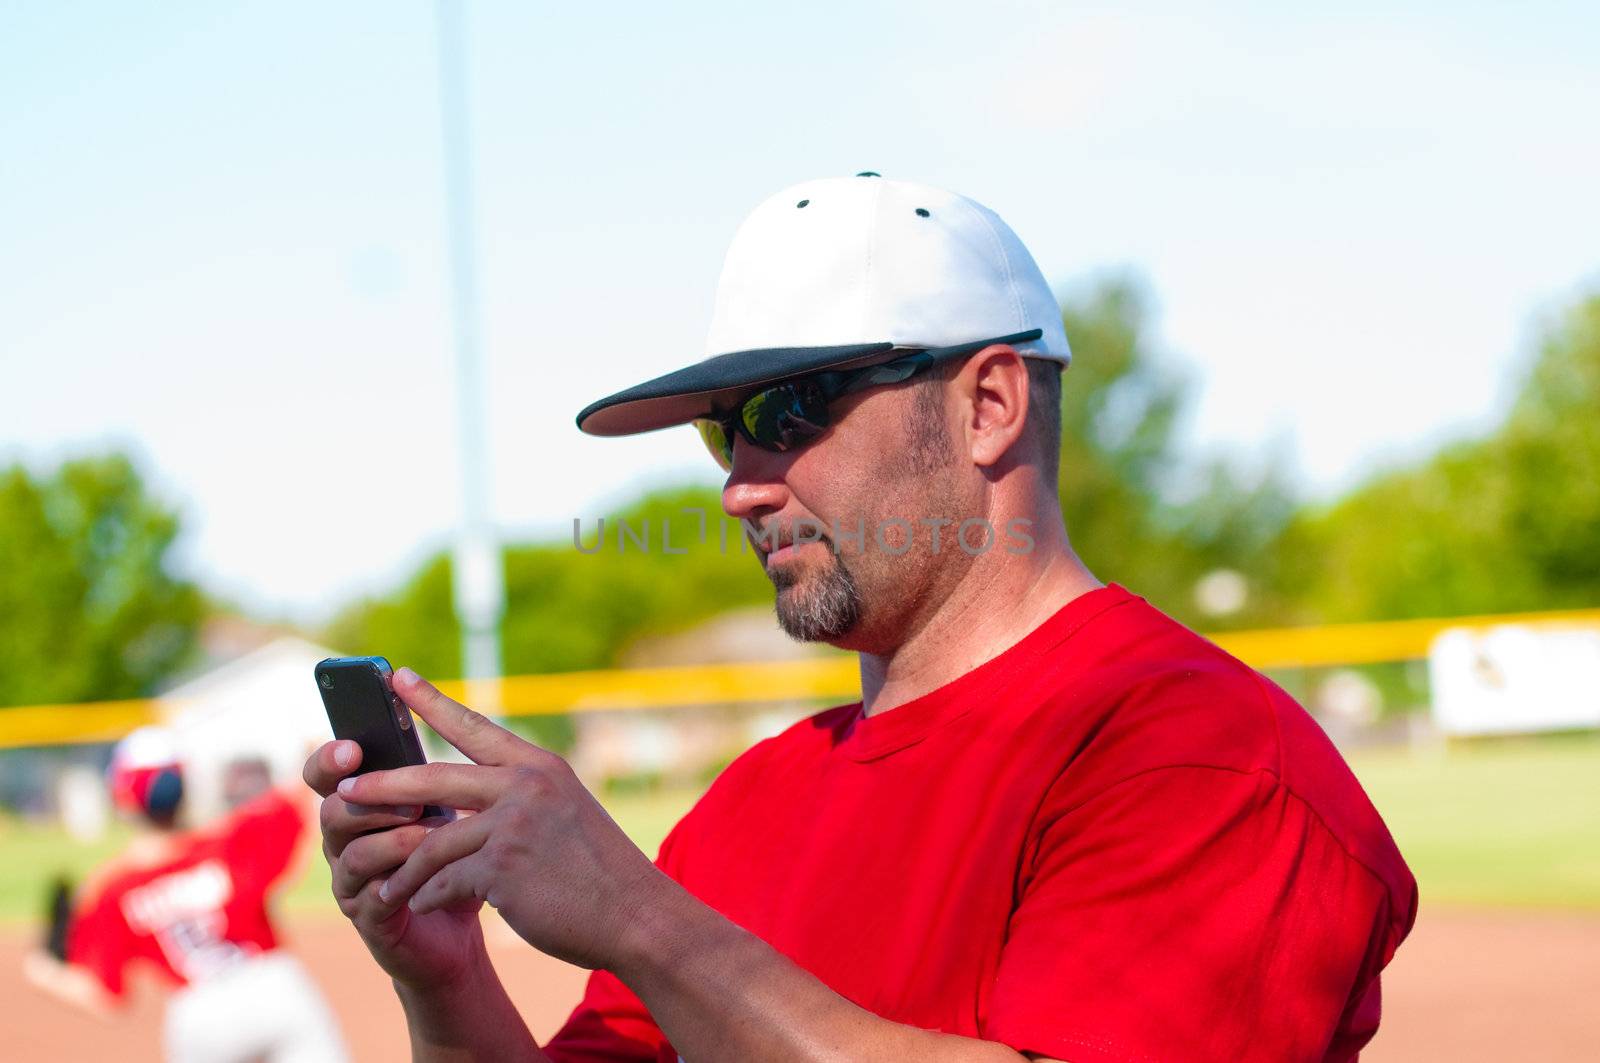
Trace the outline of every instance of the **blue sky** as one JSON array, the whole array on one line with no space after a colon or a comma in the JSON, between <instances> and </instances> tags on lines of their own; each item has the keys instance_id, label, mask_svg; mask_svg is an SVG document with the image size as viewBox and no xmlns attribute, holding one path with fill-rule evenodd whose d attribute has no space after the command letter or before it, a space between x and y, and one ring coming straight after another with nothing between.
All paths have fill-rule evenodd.
<instances>
[{"instance_id":1,"label":"blue sky","mask_svg":"<svg viewBox=\"0 0 1600 1063\"><path fill-rule=\"evenodd\" d=\"M512 536L561 529L652 482L716 478L688 429L617 441L580 436L571 416L592 398L699 358L723 248L746 210L799 179L869 170L962 190L1005 216L1062 291L1106 269L1137 269L1156 298L1160 340L1200 383L1189 439L1254 460L1288 445L1306 489L1326 496L1373 469L1493 422L1543 316L1600 284L1600 8L1579 3L1357 5L1072 3L853 2L558 5L472 2L468 14L484 343L489 362L496 518ZM313 620L357 592L383 588L447 537L457 506L432 3L414 2L117 5L33 0L0 7L0 459L40 464L109 446L131 448L189 522L181 560L187 571L254 607ZM370 498L326 486L350 471L372 477Z\"/></svg>"}]
</instances>

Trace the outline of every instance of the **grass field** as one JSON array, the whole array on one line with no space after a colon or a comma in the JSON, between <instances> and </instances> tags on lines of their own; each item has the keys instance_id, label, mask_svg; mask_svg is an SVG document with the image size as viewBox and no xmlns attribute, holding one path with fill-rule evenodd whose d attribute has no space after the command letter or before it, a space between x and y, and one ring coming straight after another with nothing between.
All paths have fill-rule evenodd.
<instances>
[{"instance_id":1,"label":"grass field","mask_svg":"<svg viewBox=\"0 0 1600 1063\"><path fill-rule=\"evenodd\" d=\"M1349 758L1418 879L1422 906L1437 903L1491 907L1600 909L1600 734L1476 741L1427 751L1394 750L1368 751Z\"/></svg>"},{"instance_id":2,"label":"grass field","mask_svg":"<svg viewBox=\"0 0 1600 1063\"><path fill-rule=\"evenodd\" d=\"M1502 908L1556 908L1600 910L1600 734L1457 744L1435 750L1392 749L1360 752L1349 758L1419 880L1423 903ZM46 885L57 872L80 877L123 845L127 832L118 829L93 846L77 845L55 828L0 818L0 922L38 921ZM689 790L613 797L605 802L613 817L652 856L672 824L687 810L697 795ZM283 898L288 911L330 910L326 866L319 860L308 860L306 871Z\"/></svg>"}]
</instances>

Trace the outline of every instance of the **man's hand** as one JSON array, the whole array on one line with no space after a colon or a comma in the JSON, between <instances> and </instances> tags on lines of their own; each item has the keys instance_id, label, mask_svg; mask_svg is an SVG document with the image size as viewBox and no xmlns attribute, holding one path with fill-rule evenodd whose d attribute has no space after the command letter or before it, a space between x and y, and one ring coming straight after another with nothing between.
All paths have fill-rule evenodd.
<instances>
[{"instance_id":1,"label":"man's hand","mask_svg":"<svg viewBox=\"0 0 1600 1063\"><path fill-rule=\"evenodd\" d=\"M412 913L412 919L432 919L442 912L473 910L487 900L526 941L547 954L589 969L617 966L634 943L626 939L638 913L679 889L629 840L559 756L527 742L446 696L407 668L394 675L394 691L439 734L476 763L467 765L436 763L351 777L338 784L339 796L366 807L436 804L476 813L395 845L371 862L380 864L405 850L404 862L370 898L377 911Z\"/></svg>"},{"instance_id":2,"label":"man's hand","mask_svg":"<svg viewBox=\"0 0 1600 1063\"><path fill-rule=\"evenodd\" d=\"M360 766L361 750L357 743L348 740L325 743L306 762L303 774L307 784L324 798L319 809L324 854L332 870L332 889L342 912L350 919L379 965L401 985L421 990L459 985L474 963L488 964L477 914L482 902L467 899L421 915L408 909L399 899L391 903L378 896L384 877L417 849L431 827L418 821L421 808L365 807L349 803L334 791L340 781Z\"/></svg>"}]
</instances>

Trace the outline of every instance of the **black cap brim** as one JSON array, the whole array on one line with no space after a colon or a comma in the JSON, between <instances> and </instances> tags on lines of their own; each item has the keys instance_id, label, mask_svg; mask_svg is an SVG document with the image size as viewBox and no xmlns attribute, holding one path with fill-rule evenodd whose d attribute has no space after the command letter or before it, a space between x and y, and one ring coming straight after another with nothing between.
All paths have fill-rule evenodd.
<instances>
[{"instance_id":1,"label":"black cap brim","mask_svg":"<svg viewBox=\"0 0 1600 1063\"><path fill-rule=\"evenodd\" d=\"M579 413L576 422L581 431L598 436L622 436L683 424L726 407L751 390L813 372L862 367L894 358L906 349L889 342L851 345L750 350L718 355L596 401ZM974 353L990 345L1029 342L1041 338L1042 330L1036 329L949 346L923 349L935 359Z\"/></svg>"},{"instance_id":2,"label":"black cap brim","mask_svg":"<svg viewBox=\"0 0 1600 1063\"><path fill-rule=\"evenodd\" d=\"M599 436L629 435L684 424L732 402L744 392L779 381L817 371L866 365L886 358L895 350L894 343L885 343L751 350L721 354L593 402L577 415L577 426L586 433Z\"/></svg>"}]
</instances>

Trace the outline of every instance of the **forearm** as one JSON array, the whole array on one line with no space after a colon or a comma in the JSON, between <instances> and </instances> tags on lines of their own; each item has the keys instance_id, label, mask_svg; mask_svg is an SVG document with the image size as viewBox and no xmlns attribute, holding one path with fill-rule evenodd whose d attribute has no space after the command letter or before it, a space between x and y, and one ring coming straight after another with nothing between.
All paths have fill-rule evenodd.
<instances>
[{"instance_id":1,"label":"forearm","mask_svg":"<svg viewBox=\"0 0 1600 1063\"><path fill-rule=\"evenodd\" d=\"M939 1063L1018 1063L1025 1057L1003 1045L894 1023L852 1004L774 949L680 889L652 908L628 962L614 973L636 993L679 1054L692 1063L731 1060L752 1063L897 1063L909 1059Z\"/></svg>"},{"instance_id":2,"label":"forearm","mask_svg":"<svg viewBox=\"0 0 1600 1063\"><path fill-rule=\"evenodd\" d=\"M548 1063L548 1058L538 1047L485 954L473 966L470 976L447 988L419 990L395 981L395 988L406 1014L414 1061L430 1063L490 1059L512 1063Z\"/></svg>"}]
</instances>

